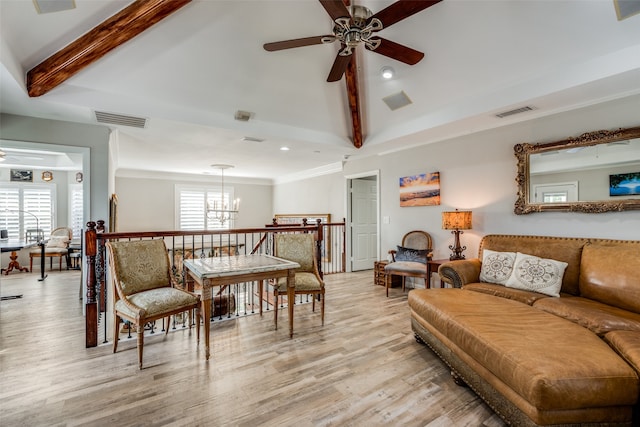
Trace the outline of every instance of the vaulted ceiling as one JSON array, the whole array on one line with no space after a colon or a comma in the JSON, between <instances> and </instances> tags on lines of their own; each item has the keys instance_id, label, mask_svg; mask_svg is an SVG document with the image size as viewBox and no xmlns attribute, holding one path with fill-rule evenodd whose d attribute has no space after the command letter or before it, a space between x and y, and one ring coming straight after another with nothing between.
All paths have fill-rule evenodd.
<instances>
[{"instance_id":1,"label":"vaulted ceiling","mask_svg":"<svg viewBox=\"0 0 640 427\"><path fill-rule=\"evenodd\" d=\"M26 73L132 3L128 1L75 0L76 9L38 15L31 0L4 0L0 2L0 79L0 108L1 112L85 123L96 123L96 111L146 118L145 128L117 125L117 162L120 169L201 174L216 162L236 165L227 175L274 179L316 168L330 167L344 160L380 154L626 96L640 93L640 14L618 21L612 0L503 1L445 0L379 32L381 36L425 53L425 57L417 65L408 65L357 47L356 59L362 121L363 146L356 149L352 142L353 129L344 78L329 84L326 80L340 46L336 43L269 52L262 48L265 43L332 33L332 22L319 0L191 1L129 41L112 50L41 96L28 96ZM392 111L382 99L404 92L412 103ZM375 13L394 3L390 0L356 0ZM387 82L380 77L381 68L393 66L396 76ZM534 109L499 119L496 114L528 106ZM248 121L235 120L236 111L250 112Z\"/></svg>"}]
</instances>

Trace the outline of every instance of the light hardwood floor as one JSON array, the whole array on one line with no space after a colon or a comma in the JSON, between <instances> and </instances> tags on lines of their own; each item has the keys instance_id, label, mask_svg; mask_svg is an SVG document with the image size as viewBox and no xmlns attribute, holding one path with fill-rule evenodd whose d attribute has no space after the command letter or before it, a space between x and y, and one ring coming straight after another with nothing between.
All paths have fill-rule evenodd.
<instances>
[{"instance_id":1,"label":"light hardwood floor","mask_svg":"<svg viewBox=\"0 0 640 427\"><path fill-rule=\"evenodd\" d=\"M113 355L111 343L87 350L84 346L84 320L78 294L79 272L51 272L45 282L38 282L36 273L14 273L0 278L1 296L23 294L23 298L0 301L0 426L131 426L382 426L504 426L503 422L470 390L454 384L445 365L426 347L416 342L411 331L406 296L400 289L392 289L387 299L383 287L373 285L373 271L327 276L326 321L322 328L318 309L312 314L310 304L296 306L294 339L289 339L287 326L274 330L272 313L212 323L212 359L205 361L203 347L196 348L195 332L181 330L145 339L144 370L138 371L135 340L120 342L118 352ZM282 311L279 324L287 325L287 313Z\"/></svg>"}]
</instances>

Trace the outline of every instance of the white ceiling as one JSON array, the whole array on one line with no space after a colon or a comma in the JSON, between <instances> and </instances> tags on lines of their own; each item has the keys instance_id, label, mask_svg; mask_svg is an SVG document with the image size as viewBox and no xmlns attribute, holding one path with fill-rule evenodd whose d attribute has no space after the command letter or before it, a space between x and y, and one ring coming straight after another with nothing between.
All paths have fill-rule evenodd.
<instances>
[{"instance_id":1,"label":"white ceiling","mask_svg":"<svg viewBox=\"0 0 640 427\"><path fill-rule=\"evenodd\" d=\"M194 1L38 99L26 96L25 72L125 6L129 1L76 0L75 10L38 15L31 0L1 0L0 5L0 79L0 112L95 124L94 110L145 117L149 120L145 130L119 126L117 160L119 169L201 174L216 162L236 165L224 175L278 180L313 168L328 168L345 160L384 153L640 93L640 14L618 22L612 0L500 1L476 0L445 0L380 32L381 36L424 52L425 58L413 67L369 51L358 51L360 89L365 139L362 149L355 149L350 142L351 131L344 80L331 84L325 81L338 49L337 44L312 46L269 53L261 48L264 43L331 33L331 21L318 0ZM392 112L381 99L403 90L413 104ZM369 7L374 13L391 4L393 0L361 0L356 3ZM527 105L536 109L502 120L494 114ZM378 71L388 64L396 70L397 78L383 82ZM254 113L248 123L233 120L236 109ZM244 136L262 138L263 142L241 141ZM285 145L291 148L286 153L278 149Z\"/></svg>"}]
</instances>

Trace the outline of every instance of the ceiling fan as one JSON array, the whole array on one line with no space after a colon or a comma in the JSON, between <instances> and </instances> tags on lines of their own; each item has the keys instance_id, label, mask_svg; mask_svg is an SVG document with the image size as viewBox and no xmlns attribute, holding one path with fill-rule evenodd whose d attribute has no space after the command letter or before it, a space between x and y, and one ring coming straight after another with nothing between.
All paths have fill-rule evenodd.
<instances>
[{"instance_id":1,"label":"ceiling fan","mask_svg":"<svg viewBox=\"0 0 640 427\"><path fill-rule=\"evenodd\" d=\"M340 47L326 81L331 82L340 81L345 74L353 127L353 143L358 149L362 144L362 133L360 120L357 82L355 72L355 60L354 49L360 45L364 45L366 49L410 65L415 65L424 57L423 53L408 47L380 37L376 33L443 0L399 0L382 10L374 14L367 7L354 5L348 8L350 0L318 0L334 22L332 34L294 39L264 44L264 49L270 52L306 46L339 42Z\"/></svg>"}]
</instances>

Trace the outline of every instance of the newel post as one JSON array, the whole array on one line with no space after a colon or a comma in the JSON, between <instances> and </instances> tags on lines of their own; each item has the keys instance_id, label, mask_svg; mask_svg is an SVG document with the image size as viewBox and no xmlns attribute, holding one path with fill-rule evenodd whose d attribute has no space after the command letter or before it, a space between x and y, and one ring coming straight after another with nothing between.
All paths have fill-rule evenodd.
<instances>
[{"instance_id":1,"label":"newel post","mask_svg":"<svg viewBox=\"0 0 640 427\"><path fill-rule=\"evenodd\" d=\"M87 261L85 319L86 324L85 335L86 347L96 347L98 339L98 316L95 263L97 251L96 224L93 220L87 223L87 229L85 232L85 253Z\"/></svg>"}]
</instances>

